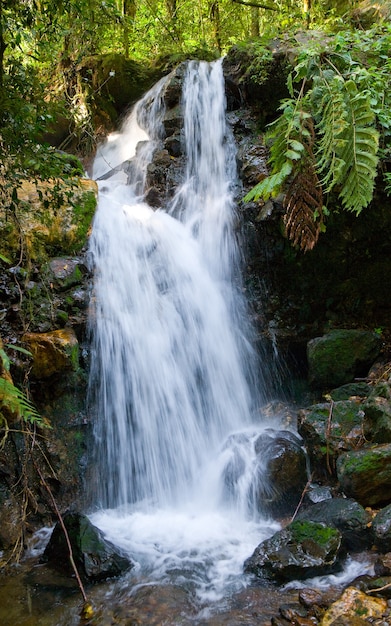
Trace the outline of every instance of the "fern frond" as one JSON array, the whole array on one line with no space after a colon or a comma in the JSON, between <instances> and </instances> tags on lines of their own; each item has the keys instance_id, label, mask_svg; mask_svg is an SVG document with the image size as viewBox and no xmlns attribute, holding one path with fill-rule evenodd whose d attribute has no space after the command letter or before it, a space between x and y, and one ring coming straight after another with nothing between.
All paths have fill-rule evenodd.
<instances>
[{"instance_id":1,"label":"fern frond","mask_svg":"<svg viewBox=\"0 0 391 626\"><path fill-rule=\"evenodd\" d=\"M323 218L322 214L323 204L323 197L321 185L316 172L313 151L315 136L313 123L312 119L307 121L306 126L308 137L304 145L306 157L302 160L300 169L296 174L288 189L284 201L285 214L284 219L287 237L292 241L294 245L299 247L305 252L312 249L316 243L323 226Z\"/></svg>"},{"instance_id":2,"label":"fern frond","mask_svg":"<svg viewBox=\"0 0 391 626\"><path fill-rule=\"evenodd\" d=\"M245 202L249 202L253 200L257 200L260 198L267 200L272 196L277 195L283 184L292 171L292 164L288 161L286 161L278 172L265 178L247 193L244 199Z\"/></svg>"},{"instance_id":3,"label":"fern frond","mask_svg":"<svg viewBox=\"0 0 391 626\"><path fill-rule=\"evenodd\" d=\"M329 192L339 181L341 177L341 172L344 165L343 161L337 156L344 143L343 135L348 123L348 115L341 85L341 81L340 77L334 75L330 81L325 80L321 83L318 82L317 89L321 96L314 100L315 110L315 117L317 121L317 131L320 136L319 144L317 150L318 161L317 164L317 170L321 176L323 175L322 181L325 191Z\"/></svg>"},{"instance_id":4,"label":"fern frond","mask_svg":"<svg viewBox=\"0 0 391 626\"><path fill-rule=\"evenodd\" d=\"M379 135L375 127L375 115L371 108L369 92L358 92L356 85L353 81L346 81L346 91L348 115L348 125L344 132L344 144L340 157L344 164L341 170L341 176L342 188L340 192L340 197L346 209L358 213L369 204L373 196L374 184L379 159L378 152Z\"/></svg>"},{"instance_id":5,"label":"fern frond","mask_svg":"<svg viewBox=\"0 0 391 626\"><path fill-rule=\"evenodd\" d=\"M43 426L42 418L32 403L28 399L25 394L10 381L0 377L0 404L8 408L13 413L20 417L25 421L31 423L36 423Z\"/></svg>"}]
</instances>

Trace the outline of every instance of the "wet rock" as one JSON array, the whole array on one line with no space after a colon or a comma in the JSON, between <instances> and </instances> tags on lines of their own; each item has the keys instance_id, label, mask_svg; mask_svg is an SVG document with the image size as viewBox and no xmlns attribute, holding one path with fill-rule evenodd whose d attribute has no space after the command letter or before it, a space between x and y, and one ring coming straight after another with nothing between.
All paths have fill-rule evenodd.
<instances>
[{"instance_id":1,"label":"wet rock","mask_svg":"<svg viewBox=\"0 0 391 626\"><path fill-rule=\"evenodd\" d=\"M307 353L309 368L309 381L316 388L328 388L334 386L339 386L352 381L354 377L365 376L381 350L381 338L375 333L358 330L335 330L323 336L312 339L307 346Z\"/></svg>"},{"instance_id":2,"label":"wet rock","mask_svg":"<svg viewBox=\"0 0 391 626\"><path fill-rule=\"evenodd\" d=\"M391 552L383 555L379 555L376 560L374 566L374 571L377 576L391 576ZM381 584L377 586L382 586Z\"/></svg>"},{"instance_id":3,"label":"wet rock","mask_svg":"<svg viewBox=\"0 0 391 626\"><path fill-rule=\"evenodd\" d=\"M276 431L272 429L267 429L261 434L237 433L229 437L222 452L227 457L223 477L226 497L231 500L235 500L239 493L241 482L246 473L251 474L252 478L248 485L248 497L260 512L274 516L292 514L295 510L307 481L306 456L300 439L290 431Z\"/></svg>"},{"instance_id":4,"label":"wet rock","mask_svg":"<svg viewBox=\"0 0 391 626\"><path fill-rule=\"evenodd\" d=\"M362 426L364 415L360 400L340 401L332 403L322 403L300 410L298 414L298 431L305 443L310 460L314 480L335 476L335 464L338 457L343 451L355 448L363 443Z\"/></svg>"},{"instance_id":5,"label":"wet rock","mask_svg":"<svg viewBox=\"0 0 391 626\"><path fill-rule=\"evenodd\" d=\"M178 626L187 626L193 621L194 613L194 608L191 595L182 587L175 585L164 585L155 584L151 585L144 585L137 586L131 594L127 591L121 599L120 605L114 612L114 623L129 624L144 624L150 626L162 626L165 624L174 624Z\"/></svg>"},{"instance_id":6,"label":"wet rock","mask_svg":"<svg viewBox=\"0 0 391 626\"><path fill-rule=\"evenodd\" d=\"M391 550L391 505L389 505L379 511L373 520L372 527L374 535L374 540L375 544L379 550L383 552L387 552Z\"/></svg>"},{"instance_id":7,"label":"wet rock","mask_svg":"<svg viewBox=\"0 0 391 626\"><path fill-rule=\"evenodd\" d=\"M350 550L357 551L372 545L372 538L369 526L371 519L370 515L356 500L341 498L333 498L333 499L315 504L304 510L299 511L296 519L301 520L310 520L316 522L322 522L331 527L338 529L342 536L342 542L345 547Z\"/></svg>"},{"instance_id":8,"label":"wet rock","mask_svg":"<svg viewBox=\"0 0 391 626\"><path fill-rule=\"evenodd\" d=\"M372 392L364 403L363 408L365 412L364 429L365 437L370 441L377 443L391 443L391 385L385 381L376 385Z\"/></svg>"},{"instance_id":9,"label":"wet rock","mask_svg":"<svg viewBox=\"0 0 391 626\"><path fill-rule=\"evenodd\" d=\"M274 432L270 429L258 437L255 443L255 450L257 457L257 468L255 474L255 482L253 486L253 492L258 508L262 512L276 516L292 514L297 506L308 479L307 474L307 464L305 452L300 439L289 431Z\"/></svg>"},{"instance_id":10,"label":"wet rock","mask_svg":"<svg viewBox=\"0 0 391 626\"><path fill-rule=\"evenodd\" d=\"M74 371L78 369L79 349L78 341L74 332L71 328L65 328L46 333L26 333L22 339L27 345L33 356L33 365L31 375L37 379L45 379L54 375L58 375L68 371Z\"/></svg>"},{"instance_id":11,"label":"wet rock","mask_svg":"<svg viewBox=\"0 0 391 626\"><path fill-rule=\"evenodd\" d=\"M294 521L288 526L260 544L255 550L252 556L245 561L244 568L245 572L254 574L258 577L280 581L296 579L304 579L311 576L322 575L336 570L339 566L338 560L341 543L341 535L339 531L323 524L307 521Z\"/></svg>"},{"instance_id":12,"label":"wet rock","mask_svg":"<svg viewBox=\"0 0 391 626\"><path fill-rule=\"evenodd\" d=\"M348 587L344 592L339 600L332 604L326 612L320 626L336 626L338 623L341 626L349 624L349 626L363 626L368 623L363 617L368 618L381 618L387 610L387 604L386 600L378 598L374 598L364 593L353 587ZM338 622L335 620L342 620L343 620Z\"/></svg>"},{"instance_id":13,"label":"wet rock","mask_svg":"<svg viewBox=\"0 0 391 626\"><path fill-rule=\"evenodd\" d=\"M84 579L91 581L97 581L116 576L133 567L133 563L114 546L104 538L103 533L90 522L86 516L76 513L67 512L62 518L67 531L72 548L73 558L79 573ZM44 552L42 560L49 563L54 568L73 576L74 572L70 563L68 545L61 524L57 522L49 542Z\"/></svg>"},{"instance_id":14,"label":"wet rock","mask_svg":"<svg viewBox=\"0 0 391 626\"><path fill-rule=\"evenodd\" d=\"M367 447L357 450L346 452L340 455L337 461L337 474L341 488L346 495L355 499L364 507L383 506L389 504L391 499L391 444L385 444L374 447Z\"/></svg>"}]
</instances>

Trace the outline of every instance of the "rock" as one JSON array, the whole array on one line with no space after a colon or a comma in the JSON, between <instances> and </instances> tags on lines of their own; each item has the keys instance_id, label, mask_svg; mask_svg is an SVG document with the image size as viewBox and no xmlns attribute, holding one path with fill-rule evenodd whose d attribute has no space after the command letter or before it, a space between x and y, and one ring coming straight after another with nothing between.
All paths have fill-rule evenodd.
<instances>
[{"instance_id":1,"label":"rock","mask_svg":"<svg viewBox=\"0 0 391 626\"><path fill-rule=\"evenodd\" d=\"M223 476L225 495L228 499L233 500L240 496L242 480L247 474L253 477L248 485L248 497L260 512L274 516L293 514L307 482L306 456L300 439L290 431L276 431L272 429L266 429L262 434L246 433L236 433L228 438L223 450L226 460Z\"/></svg>"},{"instance_id":2,"label":"rock","mask_svg":"<svg viewBox=\"0 0 391 626\"><path fill-rule=\"evenodd\" d=\"M257 507L261 512L275 516L292 515L296 509L308 480L306 455L300 439L290 431L273 431L269 429L258 437L255 443L255 450L257 457L256 483L253 485L252 492L257 503Z\"/></svg>"},{"instance_id":3,"label":"rock","mask_svg":"<svg viewBox=\"0 0 391 626\"><path fill-rule=\"evenodd\" d=\"M329 388L333 386L339 386L352 381L354 377L365 376L381 350L381 338L375 333L358 330L334 330L324 336L316 338L307 343L307 352L309 371L309 381L312 386L318 388Z\"/></svg>"},{"instance_id":4,"label":"rock","mask_svg":"<svg viewBox=\"0 0 391 626\"><path fill-rule=\"evenodd\" d=\"M0 229L2 233L2 240L0 244L0 253L3 252L11 259L19 254L20 239L22 235L30 261L40 262L57 254L65 255L78 253L86 242L88 231L91 225L96 206L97 194L97 185L93 180L77 178L59 182L47 182L35 183L28 181L24 182L18 192L20 206L17 210L15 221L10 220L4 207L0 207Z\"/></svg>"},{"instance_id":5,"label":"rock","mask_svg":"<svg viewBox=\"0 0 391 626\"><path fill-rule=\"evenodd\" d=\"M343 450L355 448L363 443L362 426L364 415L360 401L354 400L329 403L323 403L314 405L299 411L298 416L298 431L305 443L310 460L314 480L322 480L327 477L335 476L335 466L336 460Z\"/></svg>"},{"instance_id":6,"label":"rock","mask_svg":"<svg viewBox=\"0 0 391 626\"><path fill-rule=\"evenodd\" d=\"M341 488L346 495L355 499L365 507L381 506L388 505L391 500L391 444L384 444L374 447L366 447L359 450L354 450L341 454L337 460L337 474Z\"/></svg>"},{"instance_id":7,"label":"rock","mask_svg":"<svg viewBox=\"0 0 391 626\"><path fill-rule=\"evenodd\" d=\"M373 392L373 387L367 383L363 382L358 382L354 383L349 383L347 384L332 390L328 393L333 401L339 401L348 400L352 398L364 398L369 396Z\"/></svg>"},{"instance_id":8,"label":"rock","mask_svg":"<svg viewBox=\"0 0 391 626\"><path fill-rule=\"evenodd\" d=\"M373 521L372 526L373 531L374 535L374 542L378 549L383 552L387 552L391 550L391 504L390 504L378 512Z\"/></svg>"},{"instance_id":9,"label":"rock","mask_svg":"<svg viewBox=\"0 0 391 626\"><path fill-rule=\"evenodd\" d=\"M339 531L322 524L309 521L294 521L290 525L276 533L270 538L260 544L255 550L252 556L245 561L244 568L245 572L254 574L258 577L280 581L303 579L314 576L327 574L339 567L338 560L341 543L341 535Z\"/></svg>"},{"instance_id":10,"label":"rock","mask_svg":"<svg viewBox=\"0 0 391 626\"><path fill-rule=\"evenodd\" d=\"M339 600L333 603L326 612L322 620L321 626L338 626L336 624L354 626L363 626L368 623L364 618L381 618L387 609L387 603L384 599L372 597L353 587L348 587L344 592ZM335 620L343 618L343 620L338 622Z\"/></svg>"},{"instance_id":11,"label":"rock","mask_svg":"<svg viewBox=\"0 0 391 626\"><path fill-rule=\"evenodd\" d=\"M365 412L364 429L365 437L370 441L377 443L391 443L391 385L385 381L377 384L368 398L363 404L363 408Z\"/></svg>"},{"instance_id":12,"label":"rock","mask_svg":"<svg viewBox=\"0 0 391 626\"><path fill-rule=\"evenodd\" d=\"M62 518L67 531L72 548L74 562L81 577L89 581L97 581L116 576L133 567L133 563L114 546L106 540L100 530L91 523L86 516L76 513L67 512ZM60 523L58 521L43 555L42 560L49 563L53 567L70 575L74 574L69 557L69 552L64 532Z\"/></svg>"},{"instance_id":13,"label":"rock","mask_svg":"<svg viewBox=\"0 0 391 626\"><path fill-rule=\"evenodd\" d=\"M379 555L376 560L374 566L374 571L376 576L384 576L391 577L391 551L383 555ZM379 587L384 585L376 585ZM390 590L391 592L391 587Z\"/></svg>"},{"instance_id":14,"label":"rock","mask_svg":"<svg viewBox=\"0 0 391 626\"><path fill-rule=\"evenodd\" d=\"M73 330L69 328L66 328L45 333L27 333L21 338L27 345L33 356L33 365L31 375L37 379L45 379L55 375L59 375L67 371L74 371L78 369L79 345L76 336Z\"/></svg>"},{"instance_id":15,"label":"rock","mask_svg":"<svg viewBox=\"0 0 391 626\"><path fill-rule=\"evenodd\" d=\"M342 542L345 547L350 550L357 551L372 545L372 539L369 527L371 516L359 503L352 499L338 498L333 499L315 504L304 510L299 511L296 519L301 520L309 520L315 522L322 522L331 527L338 529L342 536Z\"/></svg>"}]
</instances>

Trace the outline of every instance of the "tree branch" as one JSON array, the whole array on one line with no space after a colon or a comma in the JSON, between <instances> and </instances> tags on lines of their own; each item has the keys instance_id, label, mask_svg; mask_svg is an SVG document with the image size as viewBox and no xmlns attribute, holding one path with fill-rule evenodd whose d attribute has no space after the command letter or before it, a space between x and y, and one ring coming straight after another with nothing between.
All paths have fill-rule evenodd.
<instances>
[{"instance_id":1,"label":"tree branch","mask_svg":"<svg viewBox=\"0 0 391 626\"><path fill-rule=\"evenodd\" d=\"M264 9L273 11L277 11L279 10L275 7L268 5L260 4L256 2L249 1L243 0L232 0L233 2L246 6Z\"/></svg>"}]
</instances>

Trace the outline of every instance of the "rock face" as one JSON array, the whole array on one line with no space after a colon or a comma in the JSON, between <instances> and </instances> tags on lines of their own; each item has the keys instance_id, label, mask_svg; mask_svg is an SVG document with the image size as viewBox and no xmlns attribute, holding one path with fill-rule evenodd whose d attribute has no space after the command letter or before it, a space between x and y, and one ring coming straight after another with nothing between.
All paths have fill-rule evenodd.
<instances>
[{"instance_id":1,"label":"rock face","mask_svg":"<svg viewBox=\"0 0 391 626\"><path fill-rule=\"evenodd\" d=\"M111 543L105 540L101 531L92 524L86 516L76 513L68 513L63 516L63 520L72 548L73 558L79 573L81 577L89 581L98 581L110 577L116 576L133 567L132 562L118 551ZM63 529L59 521L54 529L50 540L44 552L42 559L55 568L70 575L74 574L69 557L69 550Z\"/></svg>"},{"instance_id":2,"label":"rock face","mask_svg":"<svg viewBox=\"0 0 391 626\"><path fill-rule=\"evenodd\" d=\"M251 557L245 561L244 568L245 572L254 574L261 578L269 578L279 581L298 579L303 579L313 576L329 573L338 567L338 558L341 545L341 534L337 529L328 527L324 524L307 521L294 521L284 529L276 533L269 539L261 543L256 549Z\"/></svg>"}]
</instances>

